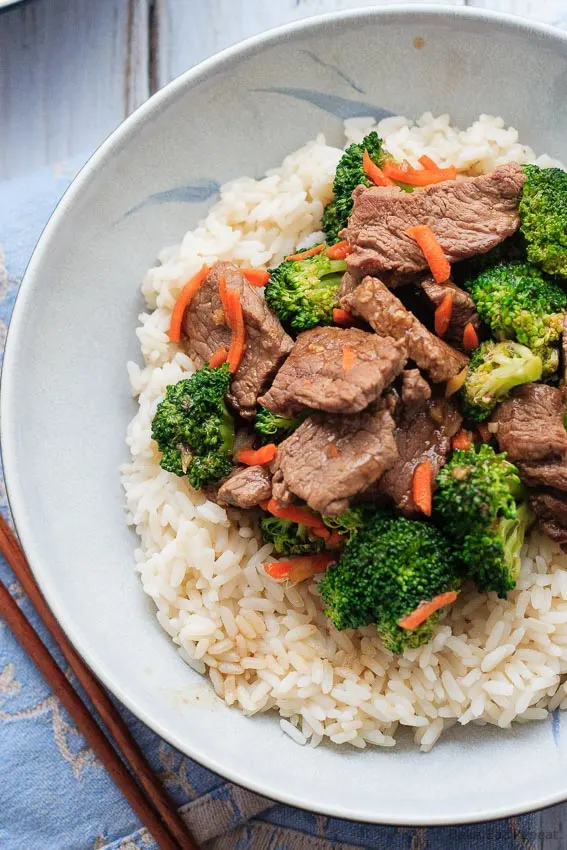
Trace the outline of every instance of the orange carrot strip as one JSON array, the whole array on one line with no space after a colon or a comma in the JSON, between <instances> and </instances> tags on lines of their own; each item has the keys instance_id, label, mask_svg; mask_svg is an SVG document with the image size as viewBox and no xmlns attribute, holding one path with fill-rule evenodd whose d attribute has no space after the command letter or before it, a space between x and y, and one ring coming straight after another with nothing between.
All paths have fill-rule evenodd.
<instances>
[{"instance_id":1,"label":"orange carrot strip","mask_svg":"<svg viewBox=\"0 0 567 850\"><path fill-rule=\"evenodd\" d=\"M304 251L294 254L285 257L286 260L301 260L309 257L314 256L322 252L325 247L325 243L322 243Z\"/></svg>"},{"instance_id":2,"label":"orange carrot strip","mask_svg":"<svg viewBox=\"0 0 567 850\"><path fill-rule=\"evenodd\" d=\"M415 240L422 252L429 266L436 283L444 283L449 279L451 271L450 264L445 255L435 235L429 226L425 225L416 225L411 227L405 232Z\"/></svg>"},{"instance_id":3,"label":"orange carrot strip","mask_svg":"<svg viewBox=\"0 0 567 850\"><path fill-rule=\"evenodd\" d=\"M268 464L273 460L277 452L277 445L273 444L267 444L257 450L249 449L242 449L238 454L236 458L238 462L251 466Z\"/></svg>"},{"instance_id":4,"label":"orange carrot strip","mask_svg":"<svg viewBox=\"0 0 567 850\"><path fill-rule=\"evenodd\" d=\"M383 168L384 174L393 181L415 186L422 187L433 184L456 179L456 168L453 166L443 169L438 168L434 169L416 169L410 168L406 169L391 161L386 161Z\"/></svg>"},{"instance_id":5,"label":"orange carrot strip","mask_svg":"<svg viewBox=\"0 0 567 850\"><path fill-rule=\"evenodd\" d=\"M486 421L481 423L477 423L477 429L483 442L485 443L489 443L493 436L489 430Z\"/></svg>"},{"instance_id":6,"label":"orange carrot strip","mask_svg":"<svg viewBox=\"0 0 567 850\"><path fill-rule=\"evenodd\" d=\"M232 331L231 340L227 358L230 373L234 374L237 370L245 350L245 331L244 320L240 298L240 293L236 290L227 290L226 295L228 315L228 322Z\"/></svg>"},{"instance_id":7,"label":"orange carrot strip","mask_svg":"<svg viewBox=\"0 0 567 850\"><path fill-rule=\"evenodd\" d=\"M460 390L464 383L466 379L467 371L467 366L460 372L451 378L447 382L445 392L445 397L448 398L450 397Z\"/></svg>"},{"instance_id":8,"label":"orange carrot strip","mask_svg":"<svg viewBox=\"0 0 567 850\"><path fill-rule=\"evenodd\" d=\"M336 458L340 456L341 452L336 443L332 443L327 447L326 453L329 458Z\"/></svg>"},{"instance_id":9,"label":"orange carrot strip","mask_svg":"<svg viewBox=\"0 0 567 850\"><path fill-rule=\"evenodd\" d=\"M322 539L326 540L330 539L331 535L330 531L327 527L322 524L321 526L314 527L310 529L311 533L315 536L319 537Z\"/></svg>"},{"instance_id":10,"label":"orange carrot strip","mask_svg":"<svg viewBox=\"0 0 567 850\"><path fill-rule=\"evenodd\" d=\"M418 464L415 469L412 480L412 494L413 500L418 508L427 516L431 516L432 506L432 484L433 472L431 463L428 459Z\"/></svg>"},{"instance_id":11,"label":"orange carrot strip","mask_svg":"<svg viewBox=\"0 0 567 850\"><path fill-rule=\"evenodd\" d=\"M214 352L209 361L209 368L216 368L222 365L227 359L228 353L225 347L223 345Z\"/></svg>"},{"instance_id":12,"label":"orange carrot strip","mask_svg":"<svg viewBox=\"0 0 567 850\"><path fill-rule=\"evenodd\" d=\"M435 332L439 337L443 337L448 330L451 320L453 308L453 291L449 290L435 310L434 321Z\"/></svg>"},{"instance_id":13,"label":"orange carrot strip","mask_svg":"<svg viewBox=\"0 0 567 850\"><path fill-rule=\"evenodd\" d=\"M210 271L209 265L203 264L200 270L187 282L177 300L173 309L170 323L169 334L170 340L175 343L179 342L181 338L181 327L184 314L192 299L206 278Z\"/></svg>"},{"instance_id":14,"label":"orange carrot strip","mask_svg":"<svg viewBox=\"0 0 567 850\"><path fill-rule=\"evenodd\" d=\"M227 286L226 275L221 275L219 282L219 295L225 317L225 323L229 324L229 311L227 297Z\"/></svg>"},{"instance_id":15,"label":"orange carrot strip","mask_svg":"<svg viewBox=\"0 0 567 850\"><path fill-rule=\"evenodd\" d=\"M441 169L436 162L432 158L427 155L422 155L418 160L424 169L437 171Z\"/></svg>"},{"instance_id":16,"label":"orange carrot strip","mask_svg":"<svg viewBox=\"0 0 567 850\"><path fill-rule=\"evenodd\" d=\"M326 252L329 259L334 260L341 260L345 258L352 250L350 245L345 239L333 245L328 247Z\"/></svg>"},{"instance_id":17,"label":"orange carrot strip","mask_svg":"<svg viewBox=\"0 0 567 850\"><path fill-rule=\"evenodd\" d=\"M320 517L308 509L295 506L279 506L276 500L272 498L269 500L265 509L273 515L312 528L316 528L325 527Z\"/></svg>"},{"instance_id":18,"label":"orange carrot strip","mask_svg":"<svg viewBox=\"0 0 567 850\"><path fill-rule=\"evenodd\" d=\"M469 353L479 346L479 341L478 336L476 330L470 322L466 324L463 334L463 347L465 352Z\"/></svg>"},{"instance_id":19,"label":"orange carrot strip","mask_svg":"<svg viewBox=\"0 0 567 850\"><path fill-rule=\"evenodd\" d=\"M328 553L321 553L323 554L308 556L300 556L283 561L275 562L268 562L264 563L264 570L271 577L275 579L283 579L288 578L295 583L304 579L312 577L315 573L324 572L328 565L332 562L336 560L336 555Z\"/></svg>"},{"instance_id":20,"label":"orange carrot strip","mask_svg":"<svg viewBox=\"0 0 567 850\"><path fill-rule=\"evenodd\" d=\"M356 361L356 353L354 349L350 346L343 346L342 351L342 362L343 370L347 372L353 367Z\"/></svg>"},{"instance_id":21,"label":"orange carrot strip","mask_svg":"<svg viewBox=\"0 0 567 850\"><path fill-rule=\"evenodd\" d=\"M270 273L262 269L246 268L240 268L241 272L252 286L263 287L267 284L270 278Z\"/></svg>"},{"instance_id":22,"label":"orange carrot strip","mask_svg":"<svg viewBox=\"0 0 567 850\"><path fill-rule=\"evenodd\" d=\"M337 531L335 529L327 540L327 547L332 549L335 548L341 548L344 544L346 538Z\"/></svg>"},{"instance_id":23,"label":"orange carrot strip","mask_svg":"<svg viewBox=\"0 0 567 850\"><path fill-rule=\"evenodd\" d=\"M460 429L458 433L453 437L452 442L452 448L455 450L463 450L465 451L471 448L472 444L472 437L471 432L464 429Z\"/></svg>"},{"instance_id":24,"label":"orange carrot strip","mask_svg":"<svg viewBox=\"0 0 567 850\"><path fill-rule=\"evenodd\" d=\"M268 562L264 563L264 570L269 576L275 579L283 579L288 577L291 568L294 563L290 560L286 561L276 562Z\"/></svg>"},{"instance_id":25,"label":"orange carrot strip","mask_svg":"<svg viewBox=\"0 0 567 850\"><path fill-rule=\"evenodd\" d=\"M434 597L432 600L421 602L413 612L398 620L398 625L402 628L409 630L415 629L420 625L439 609L455 602L459 593L455 591L448 591Z\"/></svg>"},{"instance_id":26,"label":"orange carrot strip","mask_svg":"<svg viewBox=\"0 0 567 850\"><path fill-rule=\"evenodd\" d=\"M366 150L364 149L362 163L363 169L366 175L373 184L379 186L392 186L395 184L385 174L383 170L376 165L371 158Z\"/></svg>"},{"instance_id":27,"label":"orange carrot strip","mask_svg":"<svg viewBox=\"0 0 567 850\"><path fill-rule=\"evenodd\" d=\"M338 308L333 308L333 321L337 324L347 326L354 324L355 318L348 311Z\"/></svg>"}]
</instances>

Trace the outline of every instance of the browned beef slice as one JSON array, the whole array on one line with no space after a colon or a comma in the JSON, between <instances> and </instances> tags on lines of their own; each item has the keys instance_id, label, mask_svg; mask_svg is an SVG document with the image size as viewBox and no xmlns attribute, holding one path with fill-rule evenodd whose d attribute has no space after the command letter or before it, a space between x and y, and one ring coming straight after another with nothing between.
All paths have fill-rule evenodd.
<instances>
[{"instance_id":1,"label":"browned beef slice","mask_svg":"<svg viewBox=\"0 0 567 850\"><path fill-rule=\"evenodd\" d=\"M537 492L531 495L530 500L533 510L537 517L541 529L545 533L553 540L565 546L567 543L567 494L548 492Z\"/></svg>"},{"instance_id":2,"label":"browned beef slice","mask_svg":"<svg viewBox=\"0 0 567 850\"><path fill-rule=\"evenodd\" d=\"M271 474L265 466L245 466L234 470L232 474L222 483L218 491L218 502L244 508L251 508L271 498Z\"/></svg>"},{"instance_id":3,"label":"browned beef slice","mask_svg":"<svg viewBox=\"0 0 567 850\"><path fill-rule=\"evenodd\" d=\"M451 439L460 428L462 417L457 409L450 401L443 399L431 399L420 413L410 419L404 412L395 436L399 457L377 484L379 491L392 498L397 508L405 515L409 516L419 513L412 497L412 480L416 466L427 459L431 462L434 478L445 463L451 447Z\"/></svg>"},{"instance_id":4,"label":"browned beef slice","mask_svg":"<svg viewBox=\"0 0 567 850\"><path fill-rule=\"evenodd\" d=\"M439 285L432 277L428 276L421 280L419 285L435 309L442 302L449 290L453 292L453 306L450 323L444 338L448 341L459 346L462 345L464 329L470 322L478 333L481 323L473 300L470 295L451 281Z\"/></svg>"},{"instance_id":5,"label":"browned beef slice","mask_svg":"<svg viewBox=\"0 0 567 850\"><path fill-rule=\"evenodd\" d=\"M220 346L229 348L231 331L227 328L218 289L220 278L225 274L228 289L234 289L240 292L246 331L246 350L232 381L229 400L244 417L254 416L258 396L262 393L292 347L294 342L285 332L276 316L271 312L257 289L251 286L235 265L225 262L216 262L186 311L183 320L184 342L189 354L200 368Z\"/></svg>"},{"instance_id":6,"label":"browned beef slice","mask_svg":"<svg viewBox=\"0 0 567 850\"><path fill-rule=\"evenodd\" d=\"M516 388L506 400L497 407L491 420L498 425L496 436L500 449L506 452L510 461L523 461L530 462L563 457L567 451L567 432L563 424L564 400L560 389L542 384L531 383Z\"/></svg>"},{"instance_id":7,"label":"browned beef slice","mask_svg":"<svg viewBox=\"0 0 567 850\"><path fill-rule=\"evenodd\" d=\"M567 464L563 459L552 461L516 462L520 475L521 480L527 485L531 487L550 487L567 493Z\"/></svg>"},{"instance_id":8,"label":"browned beef slice","mask_svg":"<svg viewBox=\"0 0 567 850\"><path fill-rule=\"evenodd\" d=\"M360 276L348 269L343 276L340 285L337 296L337 304L339 304L341 298L356 289L361 280Z\"/></svg>"},{"instance_id":9,"label":"browned beef slice","mask_svg":"<svg viewBox=\"0 0 567 850\"><path fill-rule=\"evenodd\" d=\"M401 399L403 406L404 418L408 420L412 419L427 406L427 402L431 397L431 388L427 382L421 375L418 369L411 369L402 371L402 378Z\"/></svg>"},{"instance_id":10,"label":"browned beef slice","mask_svg":"<svg viewBox=\"0 0 567 850\"><path fill-rule=\"evenodd\" d=\"M519 225L518 198L526 178L520 166L514 163L508 163L485 175L442 182L411 193L404 192L397 188L369 187L360 186L353 192L354 206L347 228L342 231L342 237L349 241L353 251L347 257L348 267L359 274L378 273L392 271L408 274L425 270L428 264L415 241L406 233L409 227L419 224L428 225L433 231L450 262L486 252L514 233Z\"/></svg>"},{"instance_id":11,"label":"browned beef slice","mask_svg":"<svg viewBox=\"0 0 567 850\"><path fill-rule=\"evenodd\" d=\"M297 430L279 446L274 465L273 496L282 503L289 503L294 496L305 501L313 510L332 515L339 515L347 509L351 498L377 480L396 460L397 452L394 436L394 421L384 404L379 409L351 416L336 416L315 414L307 418Z\"/></svg>"},{"instance_id":12,"label":"browned beef slice","mask_svg":"<svg viewBox=\"0 0 567 850\"><path fill-rule=\"evenodd\" d=\"M291 417L306 407L336 413L358 413L376 400L402 369L407 359L407 352L404 342L382 337L355 328L319 327L300 333L289 357L278 372L269 391L259 398L259 403L275 413ZM354 357L353 363L345 369L344 357Z\"/></svg>"},{"instance_id":13,"label":"browned beef slice","mask_svg":"<svg viewBox=\"0 0 567 850\"><path fill-rule=\"evenodd\" d=\"M406 309L398 298L377 278L366 277L353 293L344 297L341 303L344 309L365 319L379 335L405 340L409 355L421 369L427 371L434 382L446 381L461 371L468 362L466 357L433 334L410 312Z\"/></svg>"}]
</instances>

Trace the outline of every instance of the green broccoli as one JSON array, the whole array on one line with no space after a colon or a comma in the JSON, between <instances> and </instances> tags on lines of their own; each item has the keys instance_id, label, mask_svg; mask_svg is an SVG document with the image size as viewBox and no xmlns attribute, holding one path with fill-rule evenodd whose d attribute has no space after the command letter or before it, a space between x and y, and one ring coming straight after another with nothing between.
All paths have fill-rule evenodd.
<instances>
[{"instance_id":1,"label":"green broccoli","mask_svg":"<svg viewBox=\"0 0 567 850\"><path fill-rule=\"evenodd\" d=\"M512 339L524 345L542 358L544 376L556 373L559 363L558 345L561 337L565 312L567 308L567 295L557 283L543 274L537 267L527 263L515 262L499 264L487 269L465 286L472 296L481 319L488 325L497 340Z\"/></svg>"},{"instance_id":2,"label":"green broccoli","mask_svg":"<svg viewBox=\"0 0 567 850\"><path fill-rule=\"evenodd\" d=\"M303 331L318 325L331 324L333 320L332 313L336 303L336 297L346 265L345 260L330 260L325 251L302 260L286 260L276 268L270 271L271 275L265 290L266 302L284 324L298 331Z\"/></svg>"},{"instance_id":3,"label":"green broccoli","mask_svg":"<svg viewBox=\"0 0 567 850\"><path fill-rule=\"evenodd\" d=\"M462 395L464 413L469 418L480 422L487 418L497 403L502 402L511 389L518 385L540 380L542 373L542 358L525 346L513 341L489 342L482 343L473 353L468 364L465 381L461 391Z\"/></svg>"},{"instance_id":4,"label":"green broccoli","mask_svg":"<svg viewBox=\"0 0 567 850\"><path fill-rule=\"evenodd\" d=\"M179 476L187 475L192 486L198 489L206 484L215 482L230 473L232 469L232 453L234 438L234 422L225 404L224 397L229 388L230 376L228 364L224 363L220 368L212 369L205 365L190 377L167 387L165 398L158 406L152 424L152 436L162 454L161 467Z\"/></svg>"},{"instance_id":5,"label":"green broccoli","mask_svg":"<svg viewBox=\"0 0 567 850\"><path fill-rule=\"evenodd\" d=\"M383 141L376 131L372 131L358 144L353 144L348 147L342 156L337 166L333 185L334 197L323 213L322 228L330 245L340 240L339 232L346 226L353 206L352 194L357 185L371 186L371 182L363 170L362 161L365 149L374 163L381 167L388 156L383 147Z\"/></svg>"},{"instance_id":6,"label":"green broccoli","mask_svg":"<svg viewBox=\"0 0 567 850\"><path fill-rule=\"evenodd\" d=\"M540 168L534 165L528 165L523 167L527 178L523 187L519 206L520 228L526 243L528 260L539 266L547 273L567 277L567 172L558 168Z\"/></svg>"},{"instance_id":7,"label":"green broccoli","mask_svg":"<svg viewBox=\"0 0 567 850\"><path fill-rule=\"evenodd\" d=\"M345 512L338 516L333 516L323 515L322 519L326 526L342 535L346 541L350 540L353 536L357 534L367 521L373 518L376 513L376 506L370 503L361 503L350 508Z\"/></svg>"},{"instance_id":8,"label":"green broccoli","mask_svg":"<svg viewBox=\"0 0 567 850\"><path fill-rule=\"evenodd\" d=\"M254 419L253 426L255 430L260 436L260 441L262 444L273 443L279 443L286 439L302 422L309 414L309 410L303 411L293 418L290 418L278 415L261 406Z\"/></svg>"},{"instance_id":9,"label":"green broccoli","mask_svg":"<svg viewBox=\"0 0 567 850\"><path fill-rule=\"evenodd\" d=\"M260 525L263 542L273 544L276 553L284 555L303 555L323 552L326 547L325 540L312 534L306 526L284 519L273 516L267 516L262 520Z\"/></svg>"},{"instance_id":10,"label":"green broccoli","mask_svg":"<svg viewBox=\"0 0 567 850\"><path fill-rule=\"evenodd\" d=\"M337 563L328 569L319 583L319 589L326 606L326 614L338 629L359 628L374 623L385 646L393 652L400 653L407 647L416 647L428 641L432 635L439 617L438 611L413 630L401 628L399 621L417 609L420 604L448 591L458 591L462 583L462 569L451 543L435 526L427 522L394 516L390 513L376 509L375 513L347 544Z\"/></svg>"},{"instance_id":11,"label":"green broccoli","mask_svg":"<svg viewBox=\"0 0 567 850\"><path fill-rule=\"evenodd\" d=\"M503 599L516 583L520 566L520 551L531 516L516 467L507 460L505 453L498 454L488 445L484 444L478 449L456 450L451 460L440 471L436 480L438 488L434 498L434 515L444 531L459 545L461 557L480 591L496 591Z\"/></svg>"}]
</instances>

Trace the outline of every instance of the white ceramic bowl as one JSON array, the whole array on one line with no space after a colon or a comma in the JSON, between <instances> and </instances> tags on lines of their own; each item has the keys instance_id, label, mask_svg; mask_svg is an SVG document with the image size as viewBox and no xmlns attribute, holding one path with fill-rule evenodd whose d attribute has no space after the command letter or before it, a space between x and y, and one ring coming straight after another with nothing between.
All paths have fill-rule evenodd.
<instances>
[{"instance_id":1,"label":"white ceramic bowl","mask_svg":"<svg viewBox=\"0 0 567 850\"><path fill-rule=\"evenodd\" d=\"M134 570L135 535L125 527L117 468L126 457L125 428L135 409L129 393L125 362L138 356L134 327L142 305L138 285L162 245L175 242L204 212L219 183L244 174L258 176L319 131L339 143L342 118L385 110L417 117L422 111L449 112L457 123L465 123L482 112L503 115L533 147L567 160L567 35L545 27L465 9L414 6L337 14L307 21L251 39L203 63L161 91L121 126L82 170L46 228L27 271L14 313L5 354L1 407L3 454L10 501L18 531L36 576L52 608L83 657L104 682L142 720L185 753L235 781L275 799L328 814L369 821L405 824L446 824L493 818L550 804L567 797L567 741L557 721L500 728L454 728L428 756L403 742L392 751L299 747L281 732L275 716L247 718L216 700L201 679L184 664L157 623Z\"/></svg>"}]
</instances>

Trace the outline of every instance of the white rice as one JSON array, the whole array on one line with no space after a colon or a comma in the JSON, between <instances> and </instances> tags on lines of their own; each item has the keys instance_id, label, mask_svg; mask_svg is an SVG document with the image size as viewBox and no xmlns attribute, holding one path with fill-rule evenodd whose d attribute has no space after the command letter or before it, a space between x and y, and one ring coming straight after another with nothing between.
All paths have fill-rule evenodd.
<instances>
[{"instance_id":1,"label":"white rice","mask_svg":"<svg viewBox=\"0 0 567 850\"><path fill-rule=\"evenodd\" d=\"M194 372L192 361L167 338L171 309L185 282L203 263L229 259L246 266L272 266L297 248L321 240L320 217L332 194L332 177L341 152L319 137L293 154L261 180L242 178L222 187L220 199L197 228L187 233L181 244L164 250L142 284L149 312L142 314L137 331L145 366L128 363L128 374L140 407L127 432L133 462L122 469L129 523L134 525L142 543L135 556L144 588L156 604L158 621L177 646L183 659L199 673L208 672L217 695L249 715L273 709L280 713L280 728L299 744L317 745L327 737L336 744L394 746L397 727L407 726L423 751L430 750L445 729L456 723L489 723L507 727L512 722L545 719L550 710L567 707L567 557L547 538L535 533L524 549L520 582L506 601L468 589L445 615L431 644L396 657L384 650L373 627L338 633L323 614L315 580L291 587L268 578L261 565L271 556L271 545L263 545L249 515L226 511L190 488L185 480L163 471L151 435L151 419L166 387ZM503 119L483 115L464 132L452 126L448 115L434 117L427 112L415 124L402 117L385 119L376 127L394 156L414 163L425 153L443 165L455 164L462 173L480 173L508 161L559 164L519 143L517 130L505 127ZM374 125L371 118L345 121L346 142L359 141Z\"/></svg>"}]
</instances>

